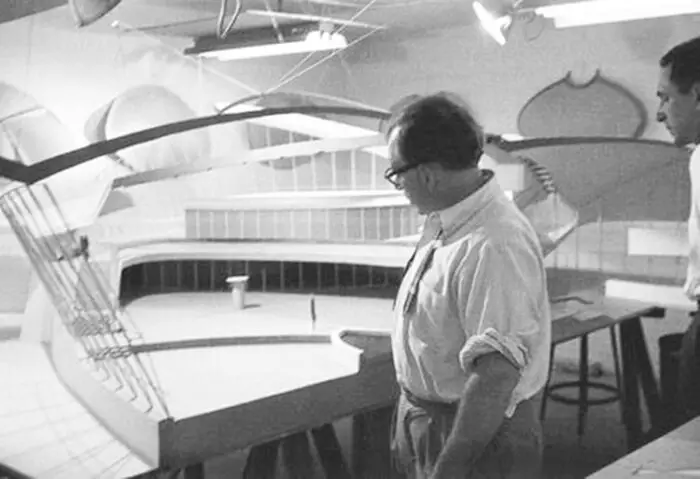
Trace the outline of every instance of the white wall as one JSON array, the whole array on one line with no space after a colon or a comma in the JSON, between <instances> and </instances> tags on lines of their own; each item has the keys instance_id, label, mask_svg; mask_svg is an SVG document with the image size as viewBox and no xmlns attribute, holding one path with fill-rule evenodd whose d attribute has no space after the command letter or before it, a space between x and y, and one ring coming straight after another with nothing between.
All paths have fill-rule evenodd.
<instances>
[{"instance_id":1,"label":"white wall","mask_svg":"<svg viewBox=\"0 0 700 479\"><path fill-rule=\"evenodd\" d=\"M452 90L464 95L473 106L478 116L488 129L497 132L517 132L517 114L530 97L548 85L562 78L571 70L575 80L586 82L599 67L603 75L623 85L644 102L648 110L650 123L646 136L650 138L668 139L666 132L655 123L657 63L660 56L675 43L691 38L700 32L700 15L578 28L540 30L541 25L534 23L524 28L517 23L506 45L501 47L476 26L452 28L434 32L427 32L418 37L395 37L390 34L372 38L345 55L352 66L352 88L348 88L349 95L378 106L386 107L405 94L438 90Z\"/></svg>"}]
</instances>

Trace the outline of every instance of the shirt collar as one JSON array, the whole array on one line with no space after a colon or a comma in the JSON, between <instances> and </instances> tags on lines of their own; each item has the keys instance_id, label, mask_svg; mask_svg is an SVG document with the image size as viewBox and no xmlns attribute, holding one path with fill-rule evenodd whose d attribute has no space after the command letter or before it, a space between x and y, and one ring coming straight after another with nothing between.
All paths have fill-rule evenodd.
<instances>
[{"instance_id":1,"label":"shirt collar","mask_svg":"<svg viewBox=\"0 0 700 479\"><path fill-rule=\"evenodd\" d=\"M447 237L457 228L470 220L476 214L497 197L503 194L500 187L494 178L494 172L490 170L482 170L482 176L486 178L485 183L474 192L459 202L445 209L430 214L426 221L433 223L438 223Z\"/></svg>"}]
</instances>

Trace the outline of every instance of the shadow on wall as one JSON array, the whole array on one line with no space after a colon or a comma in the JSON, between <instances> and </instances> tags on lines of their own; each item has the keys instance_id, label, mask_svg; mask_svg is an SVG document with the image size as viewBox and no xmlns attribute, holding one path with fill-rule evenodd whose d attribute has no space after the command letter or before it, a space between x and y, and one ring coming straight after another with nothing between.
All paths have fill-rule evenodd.
<instances>
[{"instance_id":1,"label":"shadow on wall","mask_svg":"<svg viewBox=\"0 0 700 479\"><path fill-rule=\"evenodd\" d=\"M534 158L549 170L566 199L579 210L581 226L552 255L551 266L586 271L598 271L609 277L625 277L648 281L674 284L682 281L685 270L685 259L676 249L664 250L677 238L687 219L689 208L688 152L669 144L631 139L617 144L579 144L566 146L544 147L518 152ZM649 238L668 237L663 244L648 244L643 251L631 252L631 229L649 231Z\"/></svg>"},{"instance_id":2,"label":"shadow on wall","mask_svg":"<svg viewBox=\"0 0 700 479\"><path fill-rule=\"evenodd\" d=\"M529 156L547 168L565 197L572 205L582 212L581 223L599 220L608 221L685 221L689 206L689 182L687 176L688 152L669 143L630 139L612 143L583 143L559 146L548 146L519 150L515 154Z\"/></svg>"}]
</instances>

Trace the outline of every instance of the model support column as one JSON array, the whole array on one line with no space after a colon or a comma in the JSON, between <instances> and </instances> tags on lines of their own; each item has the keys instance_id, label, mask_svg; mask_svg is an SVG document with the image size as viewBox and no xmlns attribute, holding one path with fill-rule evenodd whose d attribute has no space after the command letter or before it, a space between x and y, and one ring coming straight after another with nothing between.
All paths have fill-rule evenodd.
<instances>
[{"instance_id":1,"label":"model support column","mask_svg":"<svg viewBox=\"0 0 700 479\"><path fill-rule=\"evenodd\" d=\"M226 282L231 286L231 290L234 309L241 310L245 308L245 292L247 288L247 283L250 276L232 276L227 278Z\"/></svg>"}]
</instances>

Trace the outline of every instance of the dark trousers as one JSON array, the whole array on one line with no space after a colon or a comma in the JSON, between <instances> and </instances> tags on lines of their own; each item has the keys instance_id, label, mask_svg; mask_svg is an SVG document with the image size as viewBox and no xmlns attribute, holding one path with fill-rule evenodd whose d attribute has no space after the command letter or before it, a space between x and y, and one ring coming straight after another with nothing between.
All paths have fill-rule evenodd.
<instances>
[{"instance_id":1,"label":"dark trousers","mask_svg":"<svg viewBox=\"0 0 700 479\"><path fill-rule=\"evenodd\" d=\"M411 479L423 479L429 477L451 430L456 412L456 405L436 403L415 398L409 392L403 392L397 405L394 421L392 443L392 452L395 468ZM513 416L505 419L494 438L487 446L482 455L477 461L471 474L464 479L539 479L542 457L543 442L541 426L532 399L519 404Z\"/></svg>"},{"instance_id":2,"label":"dark trousers","mask_svg":"<svg viewBox=\"0 0 700 479\"><path fill-rule=\"evenodd\" d=\"M679 365L677 398L679 408L683 415L684 422L700 415L700 303L692 320L682 339L680 350L678 354Z\"/></svg>"}]
</instances>

